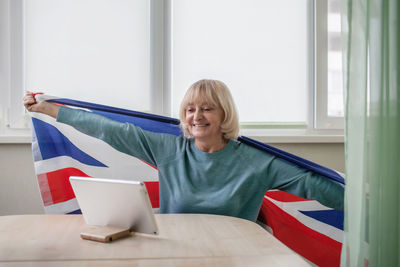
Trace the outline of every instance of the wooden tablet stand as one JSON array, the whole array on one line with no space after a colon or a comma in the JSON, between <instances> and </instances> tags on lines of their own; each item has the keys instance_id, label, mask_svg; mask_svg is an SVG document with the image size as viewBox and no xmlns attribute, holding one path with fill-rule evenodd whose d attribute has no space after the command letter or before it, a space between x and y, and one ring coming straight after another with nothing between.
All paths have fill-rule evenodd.
<instances>
[{"instance_id":1,"label":"wooden tablet stand","mask_svg":"<svg viewBox=\"0 0 400 267\"><path fill-rule=\"evenodd\" d=\"M81 232L80 236L83 239L100 242L107 243L130 235L130 230L125 228L121 228L109 226L89 226L85 231Z\"/></svg>"}]
</instances>

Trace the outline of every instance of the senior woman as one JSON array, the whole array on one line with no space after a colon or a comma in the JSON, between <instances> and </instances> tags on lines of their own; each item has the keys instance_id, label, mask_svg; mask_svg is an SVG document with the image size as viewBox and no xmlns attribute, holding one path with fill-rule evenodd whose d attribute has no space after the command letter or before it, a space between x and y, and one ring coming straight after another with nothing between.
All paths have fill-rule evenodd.
<instances>
[{"instance_id":1,"label":"senior woman","mask_svg":"<svg viewBox=\"0 0 400 267\"><path fill-rule=\"evenodd\" d=\"M271 189L280 189L307 198L313 198L330 207L343 210L344 187L331 180L290 164L285 161L236 140L239 129L238 117L233 99L226 85L218 80L200 80L192 85L185 94L180 109L180 118L184 136L149 132L128 123L119 123L89 112L60 106L46 102L37 102L30 91L24 96L24 104L27 110L47 114L57 119L58 122L65 123L88 135L101 139L119 151L141 159L156 166L159 171L160 213L207 213L233 216L255 221L257 217L265 192Z\"/></svg>"}]
</instances>

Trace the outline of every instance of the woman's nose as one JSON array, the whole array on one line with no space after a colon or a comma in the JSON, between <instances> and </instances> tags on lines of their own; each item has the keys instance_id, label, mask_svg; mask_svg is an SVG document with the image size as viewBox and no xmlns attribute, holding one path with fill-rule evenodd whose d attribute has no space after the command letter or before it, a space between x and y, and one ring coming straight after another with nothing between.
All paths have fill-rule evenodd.
<instances>
[{"instance_id":1,"label":"woman's nose","mask_svg":"<svg viewBox=\"0 0 400 267\"><path fill-rule=\"evenodd\" d=\"M194 114L194 119L197 120L202 118L202 114L201 110L196 110Z\"/></svg>"}]
</instances>

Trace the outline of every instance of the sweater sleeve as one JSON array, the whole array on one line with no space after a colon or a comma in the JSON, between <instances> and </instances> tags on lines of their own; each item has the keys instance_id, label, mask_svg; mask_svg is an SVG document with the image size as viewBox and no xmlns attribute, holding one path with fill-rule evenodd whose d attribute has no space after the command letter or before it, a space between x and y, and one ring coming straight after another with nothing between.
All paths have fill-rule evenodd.
<instances>
[{"instance_id":1,"label":"sweater sleeve","mask_svg":"<svg viewBox=\"0 0 400 267\"><path fill-rule=\"evenodd\" d=\"M174 153L175 146L174 145L175 136L164 134L146 131L130 123L121 123L93 113L82 110L72 109L65 107L60 107L57 117L57 122L68 124L81 132L104 141L114 148L119 151L133 156L143 160L155 166L157 166L162 159Z\"/></svg>"},{"instance_id":2,"label":"sweater sleeve","mask_svg":"<svg viewBox=\"0 0 400 267\"><path fill-rule=\"evenodd\" d=\"M273 179L267 179L271 182L268 187L274 189L278 189L304 198L317 200L324 205L334 209L343 210L344 206L344 185L341 184L333 180L317 174L278 158L274 158L270 163L268 167L268 177Z\"/></svg>"}]
</instances>

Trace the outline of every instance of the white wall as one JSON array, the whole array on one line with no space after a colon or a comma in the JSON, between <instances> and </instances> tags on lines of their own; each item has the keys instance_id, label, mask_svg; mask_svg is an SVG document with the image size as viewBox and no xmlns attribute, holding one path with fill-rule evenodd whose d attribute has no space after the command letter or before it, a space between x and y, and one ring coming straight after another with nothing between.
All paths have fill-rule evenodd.
<instances>
[{"instance_id":1,"label":"white wall","mask_svg":"<svg viewBox=\"0 0 400 267\"><path fill-rule=\"evenodd\" d=\"M0 215L23 214L32 214L43 213L42 203L36 177L34 173L33 161L30 144L0 144ZM289 144L272 144L276 147L305 158L325 166L344 172L344 147L343 143L311 143L305 144L299 143Z\"/></svg>"},{"instance_id":2,"label":"white wall","mask_svg":"<svg viewBox=\"0 0 400 267\"><path fill-rule=\"evenodd\" d=\"M28 214L43 213L43 209L41 203L41 199L37 182L34 170L33 161L30 144L0 144L0 215L17 214Z\"/></svg>"},{"instance_id":3,"label":"white wall","mask_svg":"<svg viewBox=\"0 0 400 267\"><path fill-rule=\"evenodd\" d=\"M344 143L306 143L308 144L300 143L293 143L287 144L279 143L270 144L275 147L296 155L304 158L319 164L326 167L333 169L342 173L345 173Z\"/></svg>"}]
</instances>

